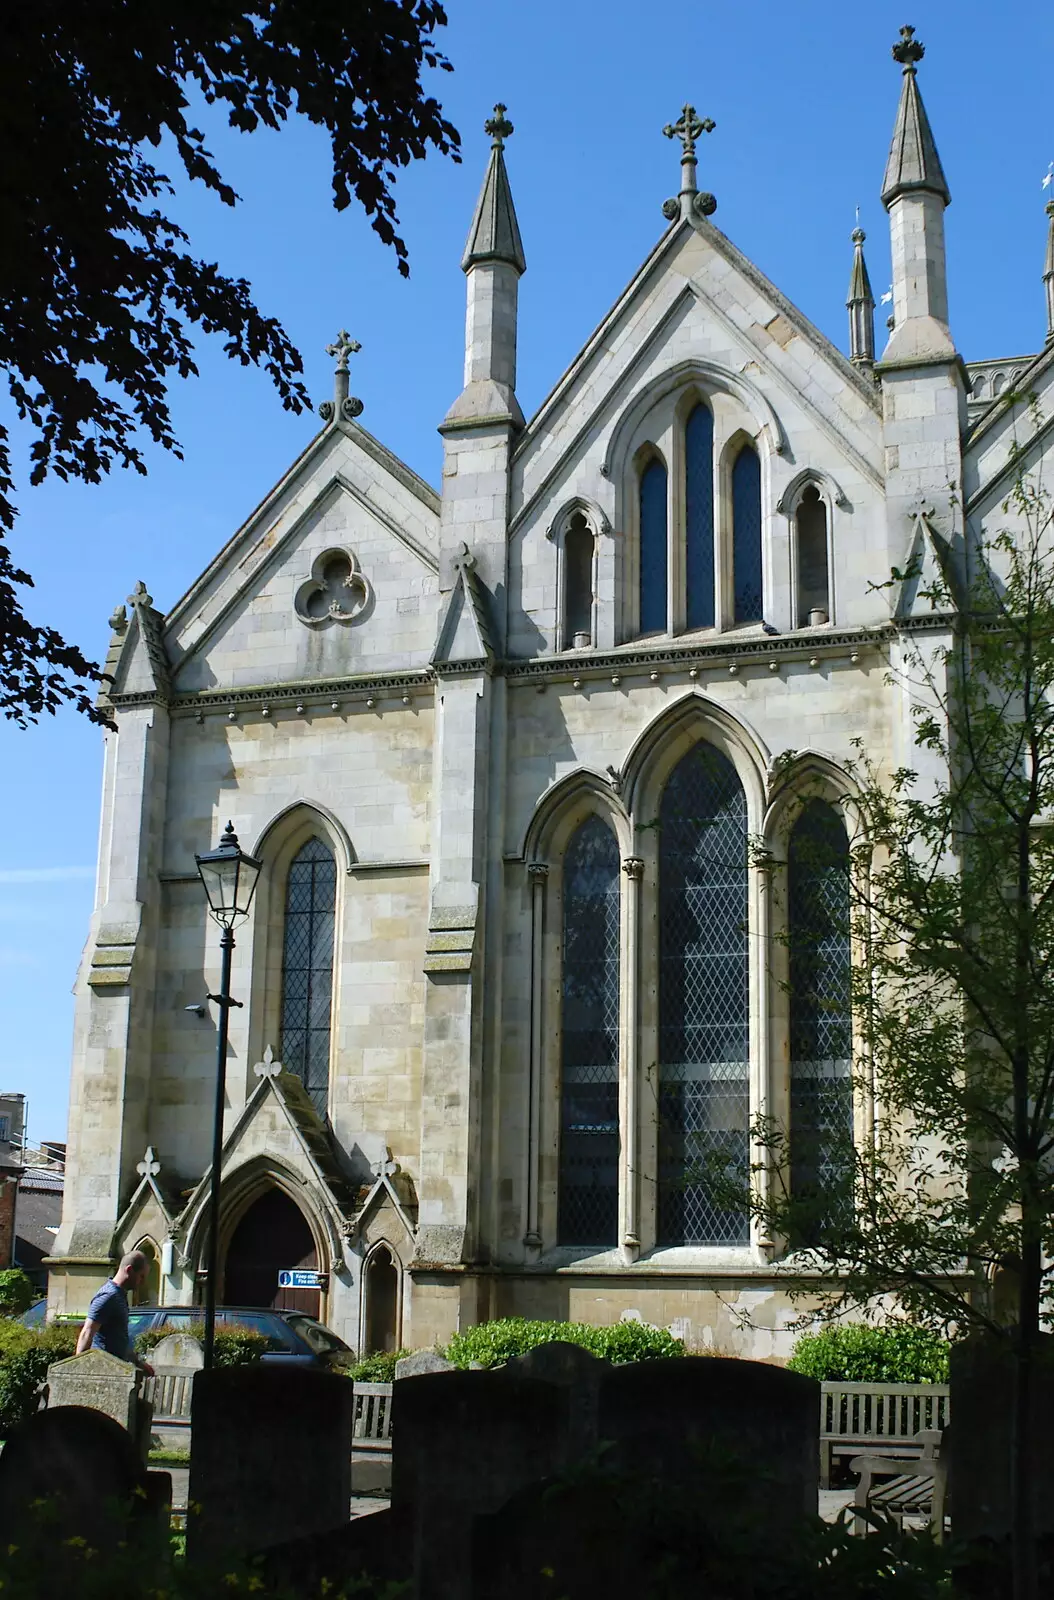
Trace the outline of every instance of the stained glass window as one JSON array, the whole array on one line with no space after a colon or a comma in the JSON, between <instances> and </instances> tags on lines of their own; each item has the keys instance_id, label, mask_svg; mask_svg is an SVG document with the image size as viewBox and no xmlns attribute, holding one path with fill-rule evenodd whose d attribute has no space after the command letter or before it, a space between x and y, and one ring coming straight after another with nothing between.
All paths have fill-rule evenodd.
<instances>
[{"instance_id":1,"label":"stained glass window","mask_svg":"<svg viewBox=\"0 0 1054 1600\"><path fill-rule=\"evenodd\" d=\"M681 760L667 783L660 810L659 1095L659 1202L658 1237L660 1244L746 1244L749 1219L718 1188L728 1179L745 1181L748 1169L748 1041L747 820L745 795L731 760L711 745L700 742Z\"/></svg>"},{"instance_id":2,"label":"stained glass window","mask_svg":"<svg viewBox=\"0 0 1054 1600\"><path fill-rule=\"evenodd\" d=\"M686 626L690 629L713 627L715 619L714 569L713 469L713 418L708 406L699 402L689 415L685 429L686 601Z\"/></svg>"},{"instance_id":3,"label":"stained glass window","mask_svg":"<svg viewBox=\"0 0 1054 1600\"><path fill-rule=\"evenodd\" d=\"M736 458L732 471L734 621L738 623L762 621L763 615L762 568L761 484L760 463L756 450L745 444Z\"/></svg>"},{"instance_id":4,"label":"stained glass window","mask_svg":"<svg viewBox=\"0 0 1054 1600\"><path fill-rule=\"evenodd\" d=\"M558 1234L560 1244L610 1246L617 1242L618 1186L619 908L619 851L613 832L595 815L579 826L565 853L563 885L562 1062Z\"/></svg>"},{"instance_id":5,"label":"stained glass window","mask_svg":"<svg viewBox=\"0 0 1054 1600\"><path fill-rule=\"evenodd\" d=\"M666 631L668 614L667 487L666 467L658 459L652 459L641 473L639 490L640 538L639 630L641 634Z\"/></svg>"},{"instance_id":6,"label":"stained glass window","mask_svg":"<svg viewBox=\"0 0 1054 1600\"><path fill-rule=\"evenodd\" d=\"M292 862L288 875L284 930L281 1058L287 1070L301 1078L322 1118L327 1114L331 1027L336 881L335 861L330 850L316 837L304 845Z\"/></svg>"},{"instance_id":7,"label":"stained glass window","mask_svg":"<svg viewBox=\"0 0 1054 1600\"><path fill-rule=\"evenodd\" d=\"M800 1220L801 1242L811 1242L823 1223L847 1201L848 1156L852 1130L851 1037L851 960L849 914L849 845L844 823L835 808L815 798L806 804L792 832L788 851L788 896L791 1072L791 1177L794 1199L804 1204Z\"/></svg>"}]
</instances>

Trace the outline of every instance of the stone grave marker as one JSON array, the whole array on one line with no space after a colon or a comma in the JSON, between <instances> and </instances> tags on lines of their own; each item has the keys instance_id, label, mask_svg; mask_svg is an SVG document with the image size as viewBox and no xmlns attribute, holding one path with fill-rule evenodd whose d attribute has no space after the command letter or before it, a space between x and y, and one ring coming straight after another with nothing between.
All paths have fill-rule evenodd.
<instances>
[{"instance_id":1,"label":"stone grave marker","mask_svg":"<svg viewBox=\"0 0 1054 1600\"><path fill-rule=\"evenodd\" d=\"M204 1357L201 1340L185 1333L173 1333L160 1340L150 1354L150 1363L154 1370L154 1379L149 1381L153 1412L151 1431L152 1447L158 1449L189 1449L192 1388L196 1373L203 1369Z\"/></svg>"},{"instance_id":2,"label":"stone grave marker","mask_svg":"<svg viewBox=\"0 0 1054 1600\"><path fill-rule=\"evenodd\" d=\"M327 1533L349 1522L354 1386L348 1378L321 1370L275 1363L228 1369L203 1370L194 1377L191 1406L192 1438L189 1501L196 1509L188 1519L188 1558L201 1565L231 1556L250 1555L311 1535Z\"/></svg>"},{"instance_id":3,"label":"stone grave marker","mask_svg":"<svg viewBox=\"0 0 1054 1600\"><path fill-rule=\"evenodd\" d=\"M433 1350L421 1350L399 1360L395 1364L395 1380L427 1374L456 1370L453 1364Z\"/></svg>"},{"instance_id":4,"label":"stone grave marker","mask_svg":"<svg viewBox=\"0 0 1054 1600\"><path fill-rule=\"evenodd\" d=\"M94 1550L114 1549L123 1542L141 1550L147 1560L155 1549L166 1554L171 1500L171 1475L145 1470L135 1441L128 1429L98 1409L65 1404L35 1414L12 1431L0 1456L0 1541L26 1547L40 1564L40 1593L53 1595L69 1584L75 1594L78 1563L85 1559L80 1548L64 1541L83 1540Z\"/></svg>"},{"instance_id":5,"label":"stone grave marker","mask_svg":"<svg viewBox=\"0 0 1054 1600\"><path fill-rule=\"evenodd\" d=\"M956 1538L990 1540L1000 1545L1010 1539L1012 1523L1011 1494L1015 1391L1015 1356L1010 1335L1000 1339L973 1337L950 1346L950 1448L947 1453L948 1481L952 1533ZM1054 1435L1054 1336L1044 1335L1039 1338L1031 1411L1034 1425L1032 1457L1027 1469L1032 1497L1032 1512L1037 1540L1054 1541L1054 1460L1049 1443Z\"/></svg>"},{"instance_id":6,"label":"stone grave marker","mask_svg":"<svg viewBox=\"0 0 1054 1600\"><path fill-rule=\"evenodd\" d=\"M65 1359L51 1365L47 1370L48 1407L83 1406L102 1412L134 1435L136 1428L137 1399L142 1375L136 1367L103 1351L90 1350L81 1355Z\"/></svg>"}]
</instances>

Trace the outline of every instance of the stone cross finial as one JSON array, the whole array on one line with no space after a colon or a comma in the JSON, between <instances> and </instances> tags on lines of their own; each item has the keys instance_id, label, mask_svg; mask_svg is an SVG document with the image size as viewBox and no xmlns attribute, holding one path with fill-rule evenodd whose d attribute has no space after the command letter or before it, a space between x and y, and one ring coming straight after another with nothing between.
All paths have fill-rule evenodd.
<instances>
[{"instance_id":1,"label":"stone cross finial","mask_svg":"<svg viewBox=\"0 0 1054 1600\"><path fill-rule=\"evenodd\" d=\"M364 408L362 400L349 394L349 356L360 351L362 344L351 338L346 329L341 329L335 341L325 347L326 353L337 360L334 372L334 397L332 401L323 401L319 407L319 413L324 422L341 421L351 421L360 414Z\"/></svg>"},{"instance_id":2,"label":"stone cross finial","mask_svg":"<svg viewBox=\"0 0 1054 1600\"><path fill-rule=\"evenodd\" d=\"M375 1162L371 1164L371 1169L378 1178L387 1177L393 1177L399 1170L399 1164L391 1159L389 1154L387 1159Z\"/></svg>"},{"instance_id":3,"label":"stone cross finial","mask_svg":"<svg viewBox=\"0 0 1054 1600\"><path fill-rule=\"evenodd\" d=\"M138 1163L136 1167L137 1172L144 1178L155 1178L161 1170L161 1163L156 1159L154 1150L152 1146L148 1146L145 1153L143 1160Z\"/></svg>"},{"instance_id":4,"label":"stone cross finial","mask_svg":"<svg viewBox=\"0 0 1054 1600\"><path fill-rule=\"evenodd\" d=\"M336 371L346 373L348 369L348 359L351 354L360 352L361 347L360 343L352 339L345 329L341 329L335 341L325 347L326 353L337 360Z\"/></svg>"},{"instance_id":5,"label":"stone cross finial","mask_svg":"<svg viewBox=\"0 0 1054 1600\"><path fill-rule=\"evenodd\" d=\"M712 132L717 125L709 117L700 120L693 105L685 103L680 117L676 123L665 125L663 132L667 138L680 138L682 145L682 160L695 159L695 142L702 134Z\"/></svg>"},{"instance_id":6,"label":"stone cross finial","mask_svg":"<svg viewBox=\"0 0 1054 1600\"><path fill-rule=\"evenodd\" d=\"M142 580L138 580L131 595L128 596L128 604L134 607L138 606L151 607L153 603L153 598L148 592L145 584Z\"/></svg>"},{"instance_id":7,"label":"stone cross finial","mask_svg":"<svg viewBox=\"0 0 1054 1600\"><path fill-rule=\"evenodd\" d=\"M254 1066L254 1074L261 1078L276 1078L284 1071L282 1062L275 1060L272 1046L268 1044L265 1050L263 1060Z\"/></svg>"},{"instance_id":8,"label":"stone cross finial","mask_svg":"<svg viewBox=\"0 0 1054 1600\"><path fill-rule=\"evenodd\" d=\"M126 609L124 605L117 605L109 619L109 625L112 632L122 633L126 630L128 621Z\"/></svg>"},{"instance_id":9,"label":"stone cross finial","mask_svg":"<svg viewBox=\"0 0 1054 1600\"><path fill-rule=\"evenodd\" d=\"M505 116L506 106L499 102L494 105L494 116L486 121L484 125L484 132L491 136L492 147L499 150L503 149L505 140L514 133L514 127Z\"/></svg>"},{"instance_id":10,"label":"stone cross finial","mask_svg":"<svg viewBox=\"0 0 1054 1600\"><path fill-rule=\"evenodd\" d=\"M892 57L907 70L914 70L916 65L923 57L925 53L925 48L922 43L914 39L915 28L909 24L900 28L900 40L892 46Z\"/></svg>"}]
</instances>

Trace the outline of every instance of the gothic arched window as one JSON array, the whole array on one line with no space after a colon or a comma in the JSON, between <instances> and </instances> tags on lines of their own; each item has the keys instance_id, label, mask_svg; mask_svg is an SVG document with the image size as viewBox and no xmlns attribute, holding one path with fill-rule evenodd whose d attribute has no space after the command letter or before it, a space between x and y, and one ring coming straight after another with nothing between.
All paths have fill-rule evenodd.
<instances>
[{"instance_id":1,"label":"gothic arched window","mask_svg":"<svg viewBox=\"0 0 1054 1600\"><path fill-rule=\"evenodd\" d=\"M842 817L833 806L814 798L805 805L791 833L788 855L788 906L791 1082L790 1137L792 1195L804 1205L800 1227L801 1242L808 1243L832 1208L847 1204L848 1146L852 1136L852 1049L849 843Z\"/></svg>"},{"instance_id":2,"label":"gothic arched window","mask_svg":"<svg viewBox=\"0 0 1054 1600\"><path fill-rule=\"evenodd\" d=\"M320 839L312 837L297 854L289 868L284 923L281 1058L286 1069L301 1078L322 1118L327 1113L331 1031L336 887L336 869L333 854Z\"/></svg>"},{"instance_id":3,"label":"gothic arched window","mask_svg":"<svg viewBox=\"0 0 1054 1600\"><path fill-rule=\"evenodd\" d=\"M685 427L685 569L686 580L685 617L688 630L714 627L715 618L713 467L713 417L709 408L700 401L691 412Z\"/></svg>"},{"instance_id":4,"label":"gothic arched window","mask_svg":"<svg viewBox=\"0 0 1054 1600\"><path fill-rule=\"evenodd\" d=\"M751 445L744 445L736 457L732 472L734 622L741 623L762 621L763 613L762 570L761 476L759 457Z\"/></svg>"},{"instance_id":5,"label":"gothic arched window","mask_svg":"<svg viewBox=\"0 0 1054 1600\"><path fill-rule=\"evenodd\" d=\"M666 631L668 615L667 485L667 470L660 460L652 458L641 472L639 487L640 564L639 581L639 633L644 634Z\"/></svg>"},{"instance_id":6,"label":"gothic arched window","mask_svg":"<svg viewBox=\"0 0 1054 1600\"><path fill-rule=\"evenodd\" d=\"M804 489L798 504L796 516L798 603L798 627L829 621L830 609L828 567L828 535L826 506L817 486L810 485Z\"/></svg>"},{"instance_id":7,"label":"gothic arched window","mask_svg":"<svg viewBox=\"0 0 1054 1600\"><path fill-rule=\"evenodd\" d=\"M564 580L564 648L583 647L593 643L593 582L594 536L583 514L577 512L571 519L564 536L563 554Z\"/></svg>"},{"instance_id":8,"label":"gothic arched window","mask_svg":"<svg viewBox=\"0 0 1054 1600\"><path fill-rule=\"evenodd\" d=\"M612 830L596 815L579 826L566 849L563 871L562 1062L559 1172L558 1240L563 1245L613 1246L617 1239L618 1189L619 907L619 849Z\"/></svg>"},{"instance_id":9,"label":"gothic arched window","mask_svg":"<svg viewBox=\"0 0 1054 1600\"><path fill-rule=\"evenodd\" d=\"M749 1219L715 1190L715 1179L748 1177L748 1049L749 1043L746 796L732 762L713 746L701 741L682 758L667 783L660 808L659 975L659 1244L746 1244Z\"/></svg>"}]
</instances>

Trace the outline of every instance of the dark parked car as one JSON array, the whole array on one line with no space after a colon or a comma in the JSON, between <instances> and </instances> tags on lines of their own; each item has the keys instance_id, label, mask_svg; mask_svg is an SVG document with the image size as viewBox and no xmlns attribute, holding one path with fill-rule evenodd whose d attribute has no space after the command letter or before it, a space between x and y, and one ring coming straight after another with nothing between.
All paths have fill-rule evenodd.
<instances>
[{"instance_id":1,"label":"dark parked car","mask_svg":"<svg viewBox=\"0 0 1054 1600\"><path fill-rule=\"evenodd\" d=\"M253 1308L225 1307L217 1310L217 1328L236 1326L248 1328L269 1338L274 1348L262 1357L263 1362L322 1366L342 1365L354 1359L354 1353L339 1337L317 1320L301 1312ZM148 1330L163 1329L167 1334L182 1331L192 1323L200 1323L205 1315L202 1307L172 1306L159 1307L138 1305L131 1308L129 1318L130 1333L133 1340Z\"/></svg>"}]
</instances>

